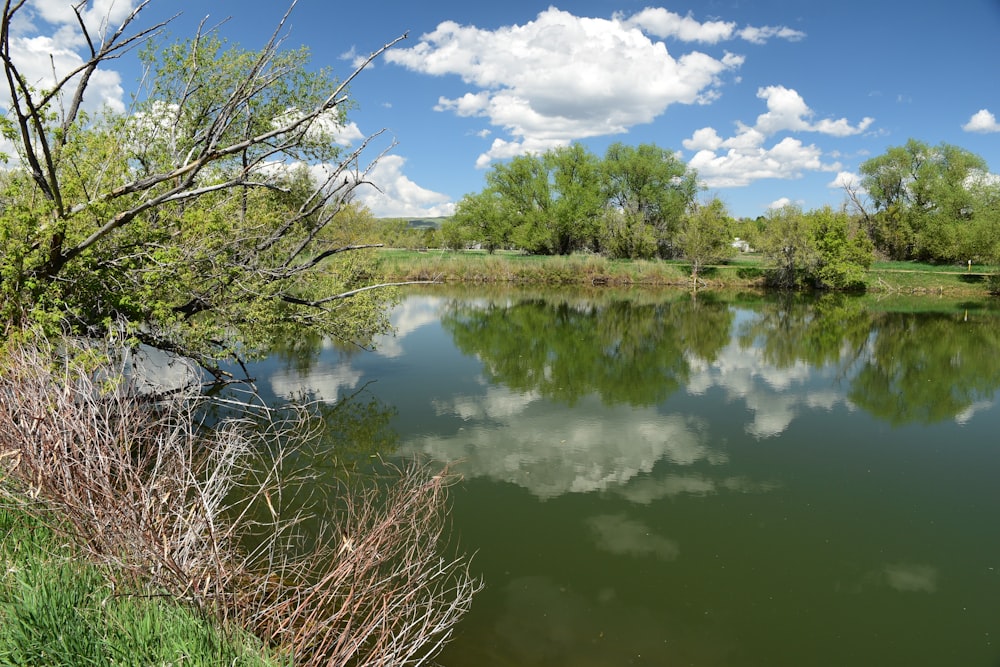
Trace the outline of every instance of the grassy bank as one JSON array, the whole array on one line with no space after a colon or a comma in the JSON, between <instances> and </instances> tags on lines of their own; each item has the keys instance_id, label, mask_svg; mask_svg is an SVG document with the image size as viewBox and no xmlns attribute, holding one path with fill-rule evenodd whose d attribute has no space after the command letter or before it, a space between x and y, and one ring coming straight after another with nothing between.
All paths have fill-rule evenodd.
<instances>
[{"instance_id":1,"label":"grassy bank","mask_svg":"<svg viewBox=\"0 0 1000 667\"><path fill-rule=\"evenodd\" d=\"M538 256L501 252L491 255L483 251L414 250L386 249L379 253L381 269L388 280L434 280L447 283L500 284L640 286L689 288L692 283L689 263L682 261L635 260L614 260L594 255ZM867 291L875 293L925 294L947 294L955 296L987 296L989 292L989 277L997 268L980 265L970 267L942 266L904 262L878 262L870 268L866 282ZM768 267L766 261L758 255L741 255L725 264L705 267L700 274L699 289L764 289Z\"/></svg>"},{"instance_id":2,"label":"grassy bank","mask_svg":"<svg viewBox=\"0 0 1000 667\"><path fill-rule=\"evenodd\" d=\"M260 643L243 634L224 635L212 622L170 598L115 589L99 568L82 559L65 537L53 532L44 522L26 512L11 507L0 509L0 665L231 665L262 666L275 663L266 661Z\"/></svg>"}]
</instances>

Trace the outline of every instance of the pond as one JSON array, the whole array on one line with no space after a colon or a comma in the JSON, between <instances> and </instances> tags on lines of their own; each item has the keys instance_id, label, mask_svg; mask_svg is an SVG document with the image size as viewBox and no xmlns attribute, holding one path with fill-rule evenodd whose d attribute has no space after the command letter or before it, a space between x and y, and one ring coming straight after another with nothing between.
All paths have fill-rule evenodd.
<instances>
[{"instance_id":1,"label":"pond","mask_svg":"<svg viewBox=\"0 0 1000 667\"><path fill-rule=\"evenodd\" d=\"M452 493L454 542L474 554L473 568L486 585L439 661L444 667L678 665L748 667L961 665L996 667L1000 662L1000 312L988 303L948 304L928 298L918 305L845 297L814 299L613 292L462 292L429 290L410 293L392 313L397 336L379 340L376 351L346 350L327 344L291 343L253 368L262 393L278 398L306 393L325 401L364 396L380 405L391 435L371 436L386 455L447 461L462 478Z\"/></svg>"}]
</instances>

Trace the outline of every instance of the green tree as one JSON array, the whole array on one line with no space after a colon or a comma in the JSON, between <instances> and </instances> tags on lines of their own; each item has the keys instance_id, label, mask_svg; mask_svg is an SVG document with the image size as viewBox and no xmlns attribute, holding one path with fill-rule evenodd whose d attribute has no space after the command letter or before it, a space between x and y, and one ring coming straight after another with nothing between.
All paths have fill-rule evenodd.
<instances>
[{"instance_id":1,"label":"green tree","mask_svg":"<svg viewBox=\"0 0 1000 667\"><path fill-rule=\"evenodd\" d=\"M499 196L501 203L501 214L506 224L513 228L512 237L514 243L528 251L543 254L551 254L546 226L552 199L547 169L542 158L530 154L515 157L508 162L496 164L486 176L487 188Z\"/></svg>"},{"instance_id":2,"label":"green tree","mask_svg":"<svg viewBox=\"0 0 1000 667\"><path fill-rule=\"evenodd\" d=\"M387 327L383 306L390 294L368 289L376 278L371 259L356 251L367 245L346 233L357 210L344 207L354 189L369 173L357 163L368 142L348 152L335 141L350 105L346 86L361 70L339 81L328 70L311 70L307 50L283 50L280 27L258 52L229 45L216 33L200 33L192 39L167 45L151 40L164 25L136 28L148 2L140 3L119 27L80 35L89 47L84 64L43 90L31 86L11 34L25 3L6 3L0 23L0 49L10 105L2 131L17 145L16 167L0 176L0 328L8 341L34 325L51 331L98 335L123 326L133 340L191 357L217 374L221 358L253 356L279 330L304 327L346 339L362 339ZM93 75L101 65L144 43L145 86L127 115L107 111L88 115L80 109Z\"/></svg>"},{"instance_id":3,"label":"green tree","mask_svg":"<svg viewBox=\"0 0 1000 667\"><path fill-rule=\"evenodd\" d=\"M805 275L809 275L817 264L818 256L813 229L812 219L803 214L802 208L793 204L769 209L767 213L765 226L755 241L757 248L775 264L774 283L782 288L790 288L798 285Z\"/></svg>"},{"instance_id":4,"label":"green tree","mask_svg":"<svg viewBox=\"0 0 1000 667\"><path fill-rule=\"evenodd\" d=\"M827 206L821 209L810 211L807 215L811 220L811 226L814 233L818 258L813 274L813 280L818 287L837 289L857 289L863 287L867 271L874 258L872 243L862 231L852 228L850 217L844 211L836 212Z\"/></svg>"},{"instance_id":5,"label":"green tree","mask_svg":"<svg viewBox=\"0 0 1000 667\"><path fill-rule=\"evenodd\" d=\"M891 147L883 154L861 164L862 185L870 197L874 210L865 214L869 217L872 239L879 251L894 259L918 259L934 261L953 261L959 258L970 234L970 221L975 213L976 198L970 184L976 175L987 173L986 163L982 158L962 148L943 143L935 147L911 138L904 146Z\"/></svg>"},{"instance_id":6,"label":"green tree","mask_svg":"<svg viewBox=\"0 0 1000 667\"><path fill-rule=\"evenodd\" d=\"M442 226L443 233L447 229L446 238L461 239L461 248L468 243L479 243L491 254L509 244L513 229L510 218L505 215L502 201L496 191L488 188L479 193L466 195L457 205L453 218ZM448 246L456 249L456 242L448 240Z\"/></svg>"},{"instance_id":7,"label":"green tree","mask_svg":"<svg viewBox=\"0 0 1000 667\"><path fill-rule=\"evenodd\" d=\"M644 144L634 147L618 142L608 147L602 165L602 179L607 206L614 211L622 212L622 216L611 216L604 219L616 226L604 229L608 247L626 250L644 251L647 246L641 239L650 233L655 239L657 253L665 258L676 255L675 237L683 215L693 203L699 189L696 172L690 169L672 152L652 144Z\"/></svg>"},{"instance_id":8,"label":"green tree","mask_svg":"<svg viewBox=\"0 0 1000 667\"><path fill-rule=\"evenodd\" d=\"M724 203L717 197L704 204L694 204L682 219L678 233L676 244L683 257L691 262L692 280L697 288L698 274L705 264L722 260L736 254L736 249L733 245L732 223Z\"/></svg>"},{"instance_id":9,"label":"green tree","mask_svg":"<svg viewBox=\"0 0 1000 667\"><path fill-rule=\"evenodd\" d=\"M603 204L600 185L599 162L596 156L580 144L576 143L568 147L557 148L545 154L545 163L549 170L553 197L548 222L552 252L564 256L593 243L596 236L599 217Z\"/></svg>"}]
</instances>

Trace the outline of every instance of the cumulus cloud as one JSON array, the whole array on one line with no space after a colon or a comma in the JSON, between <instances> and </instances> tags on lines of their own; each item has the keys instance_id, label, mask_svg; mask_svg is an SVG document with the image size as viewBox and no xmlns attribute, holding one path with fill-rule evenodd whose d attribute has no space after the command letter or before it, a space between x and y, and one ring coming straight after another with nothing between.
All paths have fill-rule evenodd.
<instances>
[{"instance_id":1,"label":"cumulus cloud","mask_svg":"<svg viewBox=\"0 0 1000 667\"><path fill-rule=\"evenodd\" d=\"M837 120L823 119L816 123L810 123L809 120L814 114L797 91L779 85L758 88L757 98L765 100L768 111L757 118L756 129L766 135L772 135L782 131L801 132L816 132L840 137L860 134L874 122L874 118L866 117L853 127L847 119L842 118Z\"/></svg>"},{"instance_id":2,"label":"cumulus cloud","mask_svg":"<svg viewBox=\"0 0 1000 667\"><path fill-rule=\"evenodd\" d=\"M813 120L814 113L797 91L781 86L770 86L758 88L757 97L765 101L768 110L758 116L753 126L738 122L735 135L723 139L715 128L707 127L696 130L691 137L682 142L684 148L695 153L688 165L697 170L706 185L711 188L744 186L761 179L792 179L801 177L805 172L841 170L839 162L824 162L822 150L814 144L806 144L794 137L786 136L770 147L766 145L770 138L782 133L810 132L837 137L843 137L860 134L871 126L875 119L866 117L854 125L847 118Z\"/></svg>"},{"instance_id":3,"label":"cumulus cloud","mask_svg":"<svg viewBox=\"0 0 1000 667\"><path fill-rule=\"evenodd\" d=\"M420 186L403 173L403 168L407 159L401 156L389 155L381 158L369 174L368 179L375 186L361 185L356 191L359 201L369 208L376 217L435 217L451 215L454 211L454 204L448 195L436 192Z\"/></svg>"},{"instance_id":4,"label":"cumulus cloud","mask_svg":"<svg viewBox=\"0 0 1000 667\"><path fill-rule=\"evenodd\" d=\"M15 53L21 73L29 84L41 88L51 87L55 82L82 65L84 60L80 53L86 44L72 8L74 4L60 0L31 0L15 15L11 35L11 51ZM98 41L109 29L114 30L133 10L135 2L122 0L97 0L82 7L81 16L91 36ZM105 106L119 112L125 111L124 94L119 73L102 68L95 71L88 84L88 94L84 101L84 108L92 111ZM6 106L10 100L4 95L0 100L0 104Z\"/></svg>"},{"instance_id":5,"label":"cumulus cloud","mask_svg":"<svg viewBox=\"0 0 1000 667\"><path fill-rule=\"evenodd\" d=\"M388 61L425 74L458 76L473 89L460 96L440 99L435 109L466 117L482 117L506 132L507 138L497 138L477 162L481 168L493 160L565 144L575 139L624 133L634 125L651 122L672 104L705 104L717 97L725 75L741 67L744 57L727 52L717 57L696 50L674 55L658 37L668 35L683 40L713 43L734 36L736 27L722 22L703 23L660 10L646 10L628 18L617 14L613 19L585 18L551 7L527 23L488 30L447 21L426 35L412 48L394 50L385 55Z\"/></svg>"},{"instance_id":6,"label":"cumulus cloud","mask_svg":"<svg viewBox=\"0 0 1000 667\"><path fill-rule=\"evenodd\" d=\"M1000 123L998 123L994 114L986 109L981 109L971 117L966 124L962 126L962 129L968 132L989 133L1000 132Z\"/></svg>"},{"instance_id":7,"label":"cumulus cloud","mask_svg":"<svg viewBox=\"0 0 1000 667\"><path fill-rule=\"evenodd\" d=\"M671 38L686 42L699 42L711 44L738 38L757 44L763 44L774 37L796 42L805 37L805 33L783 26L745 27L737 30L737 23L718 20L699 22L689 13L683 16L662 8L647 8L629 17L619 13L614 17L626 26L637 28L648 34L663 38Z\"/></svg>"},{"instance_id":8,"label":"cumulus cloud","mask_svg":"<svg viewBox=\"0 0 1000 667\"><path fill-rule=\"evenodd\" d=\"M850 188L856 191L861 191L861 176L853 172L844 171L840 171L832 181L828 185L828 187L837 189Z\"/></svg>"}]
</instances>

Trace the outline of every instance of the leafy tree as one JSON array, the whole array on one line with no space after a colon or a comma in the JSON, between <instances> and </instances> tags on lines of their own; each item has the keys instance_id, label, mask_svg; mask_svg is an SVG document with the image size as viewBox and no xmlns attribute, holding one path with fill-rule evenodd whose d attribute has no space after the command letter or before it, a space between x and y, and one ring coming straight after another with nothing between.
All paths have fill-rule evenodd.
<instances>
[{"instance_id":1,"label":"leafy tree","mask_svg":"<svg viewBox=\"0 0 1000 667\"><path fill-rule=\"evenodd\" d=\"M283 21L259 52L228 45L217 33L201 33L186 41L166 45L154 40L165 24L136 28L148 2L141 2L120 25L80 32L88 48L84 63L43 89L32 87L22 67L11 31L26 3L5 3L0 24L0 51L10 105L2 130L17 146L16 167L0 176L0 325L7 340L33 326L51 331L98 335L123 326L133 340L191 357L218 374L222 358L253 356L278 330L306 327L327 335L360 340L387 326L382 306L390 295L369 289L375 278L372 261L356 251L366 246L348 232L358 209L344 206L369 171L358 162L371 137L351 152L335 141L350 105L346 87L361 70L339 81L328 70L310 70L307 50L281 50ZM81 106L93 74L101 65L144 43L140 56L147 69L146 84L129 113L84 114ZM79 26L87 25L78 4Z\"/></svg>"},{"instance_id":2,"label":"leafy tree","mask_svg":"<svg viewBox=\"0 0 1000 667\"><path fill-rule=\"evenodd\" d=\"M808 213L815 238L818 259L813 274L814 283L820 287L836 289L857 289L863 287L866 273L874 258L872 243L862 231L852 229L850 219L846 212L836 212L827 206Z\"/></svg>"},{"instance_id":3,"label":"leafy tree","mask_svg":"<svg viewBox=\"0 0 1000 667\"><path fill-rule=\"evenodd\" d=\"M557 254L566 255L586 245L596 237L598 219L603 205L600 189L599 160L579 143L566 147L557 148L545 154L544 159L550 173L553 197L548 224L553 251Z\"/></svg>"},{"instance_id":4,"label":"leafy tree","mask_svg":"<svg viewBox=\"0 0 1000 667\"><path fill-rule=\"evenodd\" d=\"M549 253L546 225L552 198L547 170L541 157L529 154L515 157L509 163L499 163L486 175L487 185L501 200L503 218L513 229L513 239L516 244L530 252Z\"/></svg>"},{"instance_id":5,"label":"leafy tree","mask_svg":"<svg viewBox=\"0 0 1000 667\"><path fill-rule=\"evenodd\" d=\"M674 239L684 213L694 201L699 189L696 172L690 169L672 152L652 144L644 144L634 147L619 142L611 145L607 150L602 164L604 193L608 207L625 215L621 218L609 218L611 222L628 221L628 226L607 231L616 247L644 249L646 245L641 242L621 241L623 230L640 238L651 232L656 241L658 254L667 257L675 255Z\"/></svg>"},{"instance_id":6,"label":"leafy tree","mask_svg":"<svg viewBox=\"0 0 1000 667\"><path fill-rule=\"evenodd\" d=\"M769 209L766 218L766 226L755 241L757 248L776 265L774 281L779 287L790 288L796 286L805 275L809 274L817 264L818 256L813 229L812 220L805 215L800 207L795 204Z\"/></svg>"},{"instance_id":7,"label":"leafy tree","mask_svg":"<svg viewBox=\"0 0 1000 667\"><path fill-rule=\"evenodd\" d=\"M731 220L722 201L716 197L704 204L695 204L682 219L677 238L676 245L683 256L691 262L693 280L696 287L699 272L705 264L721 260L733 255L736 251L732 244L733 238Z\"/></svg>"},{"instance_id":8,"label":"leafy tree","mask_svg":"<svg viewBox=\"0 0 1000 667\"><path fill-rule=\"evenodd\" d=\"M461 248L468 242L479 243L491 254L509 244L512 231L510 220L504 213L501 200L496 191L488 188L479 193L466 195L457 205L453 218L446 224L442 225L443 232L447 229L449 247L456 248L456 242L449 239L462 239Z\"/></svg>"},{"instance_id":9,"label":"leafy tree","mask_svg":"<svg viewBox=\"0 0 1000 667\"><path fill-rule=\"evenodd\" d=\"M788 288L803 285L834 289L856 289L863 286L866 272L873 259L871 244L864 234L853 229L850 217L844 212L835 212L829 206L805 213L798 206L788 205L768 212L765 229L757 235L756 246L777 265L773 282L780 287Z\"/></svg>"},{"instance_id":10,"label":"leafy tree","mask_svg":"<svg viewBox=\"0 0 1000 667\"><path fill-rule=\"evenodd\" d=\"M647 224L640 213L611 208L606 208L602 218L599 244L602 252L613 258L651 258L656 255L657 247L657 240L655 230Z\"/></svg>"},{"instance_id":11,"label":"leafy tree","mask_svg":"<svg viewBox=\"0 0 1000 667\"><path fill-rule=\"evenodd\" d=\"M959 258L969 232L969 223L976 211L976 199L969 185L976 175L987 173L986 163L982 158L962 148L943 143L933 147L911 138L904 146L890 147L886 153L861 164L862 185L870 197L874 211L864 213L868 218L872 239L879 251L895 259L918 259L936 261L953 261Z\"/></svg>"}]
</instances>

